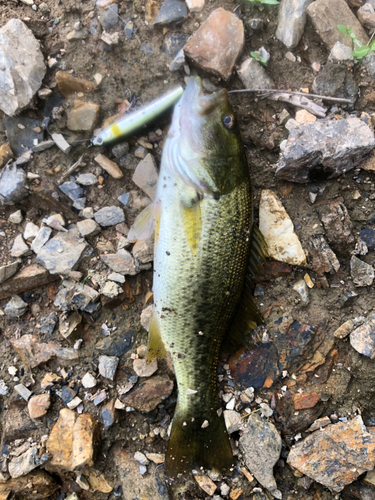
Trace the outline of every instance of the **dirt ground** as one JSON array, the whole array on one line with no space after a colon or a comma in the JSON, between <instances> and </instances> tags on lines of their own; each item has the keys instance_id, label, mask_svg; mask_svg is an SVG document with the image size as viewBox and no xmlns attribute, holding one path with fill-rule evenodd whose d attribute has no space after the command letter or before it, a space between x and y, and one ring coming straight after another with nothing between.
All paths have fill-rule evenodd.
<instances>
[{"instance_id":1,"label":"dirt ground","mask_svg":"<svg viewBox=\"0 0 375 500\"><path fill-rule=\"evenodd\" d=\"M341 267L340 272L327 276L329 288L314 287L310 292L310 303L304 307L291 286L308 272L311 278L317 278L309 265L305 268L290 268L288 273L259 282L265 294L254 299L269 325L285 313L303 324L314 326L316 331L311 350L288 369L297 376L297 386L288 386L292 393L299 387L326 395L318 406L301 420L276 405L275 423L283 438L283 452L274 472L278 485L285 499L359 499L360 480L347 487L339 496L314 482L307 491L286 464L287 451L296 432L303 432L316 418L336 413L341 418L360 412L366 425L375 426L375 365L372 360L357 353L346 340L335 339L332 334L347 319L368 315L375 303L374 287L355 288L351 280L349 263L354 244L338 254ZM171 60L162 50L165 33L145 23L145 0L119 1L119 13L122 25L133 20L133 36L129 39L120 28L120 43L110 52L104 51L102 42L89 33L84 41L67 42L66 36L78 20L88 32L92 12L96 12L95 0L45 0L51 10L45 18L23 3L11 0L0 2L0 28L11 18L23 19L40 41L45 59L59 56L59 66L47 71L43 86L54 87L56 69L72 70L74 75L91 80L97 72L104 76L100 88L88 98L101 105L101 120L116 114L119 100L137 98L137 106L146 103L177 84L184 85L186 75L183 70L172 74L167 67ZM315 205L311 204L308 194L312 185L291 183L274 179L275 166L278 160L280 142L288 136L288 131L278 123L278 115L286 108L293 117L296 109L285 104L241 94L229 97L240 125L252 178L256 219L261 189L272 189L281 199L295 226L297 234L307 254L309 236L319 234L320 222ZM266 70L280 90L310 88L316 74L310 66L315 62L326 64L328 54L311 25L307 24L302 40L293 52L302 62L291 62L285 58L286 49L275 37L278 8L271 6L260 6L244 1L236 11L244 22L254 17L264 19L264 29L258 34L246 30L246 44L239 63L263 45L271 56ZM103 309L97 321L85 324L79 365L74 367L68 386L74 387L88 369L97 370L96 343L103 338L102 327L104 323L116 328L116 334L131 332L133 343L131 348L121 359L114 383L101 382L101 388L106 388L110 399L117 396L116 387L133 375L131 353L147 341L147 332L140 326L140 315L145 306L145 294L152 289L152 271L145 271L126 279L130 285L127 298L120 304ZM24 369L10 342L16 335L37 334L40 339L68 346L56 329L52 336L42 337L36 325L53 310L60 312L52 305L61 282L56 282L21 296L31 304L28 313L18 321L0 316L0 377L10 388L15 385L7 369L13 365L19 368L20 384L34 378L36 388L47 371L55 371L60 365L56 362L30 370ZM161 408L149 413L121 412L119 422L107 430L101 425L102 442L97 467L117 486L120 482L110 449L119 442L130 454L144 450L165 454L167 441L149 433L165 415L173 416L176 394L175 390ZM350 215L355 236L365 227L375 228L374 192L374 172L355 169L335 180L316 183L321 189L316 202L342 197ZM87 194L87 206L100 207L119 204L117 197L124 192L138 189L131 180L138 159L134 157L137 138L157 129L165 131L171 118L168 114L143 133L130 140L130 153L127 157L123 178L119 180L104 175L104 187L92 186ZM53 182L57 179L49 172L60 164L64 171L82 155L85 166L80 171L97 173L97 165L93 159L100 151L111 158L110 147L90 148L85 143L75 146L68 156L56 148L35 155L25 169ZM191 35L213 10L220 7L233 11L240 4L230 0L207 0L203 11L189 16L182 26L171 31ZM9 252L19 228L7 221L15 207L0 207L0 247L2 264L12 261ZM51 500L56 500L61 493L78 492L80 500L115 498L114 494L88 493L74 485L74 474L55 474L62 488ZM202 499L208 496L190 479L170 484L169 497L173 499ZM44 434L49 434L62 406L61 399L54 397L52 406L39 425ZM256 395L271 404L286 381L277 375L272 387L257 387ZM86 275L88 270L103 271L105 267L96 250L79 268ZM27 206L26 220L40 224L42 218L50 212L43 206ZM243 489L243 498L251 498L252 485L234 472L227 482ZM21 115L40 119L43 115L43 102L37 99ZM360 116L361 112L372 113L372 107L361 94L352 113ZM209 76L213 84L230 89L242 88L236 75L226 83ZM349 307L341 308L340 301L345 290L355 291L359 295ZM93 249L98 241L116 241L115 227L92 239ZM247 383L236 374L234 368L231 374L235 381L235 390L243 390ZM100 409L85 401L85 409L100 422ZM140 210L135 207L126 210L127 224L131 225ZM363 81L358 63L348 67L358 82ZM5 395L0 402L3 422L9 403ZM371 251L361 259L375 265L375 252ZM318 350L322 356L322 362L314 368L313 357ZM52 124L52 129L63 131L64 118ZM152 54L141 52L142 44L152 44ZM159 165L162 151L159 146L153 151ZM373 81L366 81L360 92L373 88ZM335 108L335 114L346 117L346 108ZM0 121L0 144L7 141ZM169 370L166 363L160 362L159 373ZM227 378L220 383L219 391L225 389ZM352 199L356 190L360 191L361 199ZM223 357L218 373L228 360ZM256 354L260 346L252 348ZM208 75L198 70L203 78ZM90 138L80 134L79 139Z\"/></svg>"}]
</instances>

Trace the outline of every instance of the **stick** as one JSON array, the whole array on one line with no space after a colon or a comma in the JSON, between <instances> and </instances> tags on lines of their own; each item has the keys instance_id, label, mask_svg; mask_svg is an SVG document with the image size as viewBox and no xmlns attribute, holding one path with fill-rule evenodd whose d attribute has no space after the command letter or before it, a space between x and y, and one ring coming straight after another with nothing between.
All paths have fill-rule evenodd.
<instances>
[{"instance_id":1,"label":"stick","mask_svg":"<svg viewBox=\"0 0 375 500\"><path fill-rule=\"evenodd\" d=\"M71 174L81 165L82 159L84 155L82 154L78 160L70 167L68 169L60 178L58 182L60 184Z\"/></svg>"},{"instance_id":2,"label":"stick","mask_svg":"<svg viewBox=\"0 0 375 500\"><path fill-rule=\"evenodd\" d=\"M319 95L300 92L280 90L274 89L258 89L254 90L248 89L240 89L238 90L234 90L228 91L228 94L237 93L250 92L257 93L261 92L266 93L281 93L309 97L327 100L327 101L338 102L352 104L354 102L349 99L332 97L328 96Z\"/></svg>"}]
</instances>

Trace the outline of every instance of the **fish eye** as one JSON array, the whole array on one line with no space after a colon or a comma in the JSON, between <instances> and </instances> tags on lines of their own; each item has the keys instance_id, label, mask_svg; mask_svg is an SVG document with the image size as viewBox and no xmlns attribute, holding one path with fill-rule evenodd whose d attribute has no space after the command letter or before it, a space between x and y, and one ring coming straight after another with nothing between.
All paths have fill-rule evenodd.
<instances>
[{"instance_id":1,"label":"fish eye","mask_svg":"<svg viewBox=\"0 0 375 500\"><path fill-rule=\"evenodd\" d=\"M235 120L233 115L225 115L223 118L223 123L225 127L229 129L233 128L234 124L235 124Z\"/></svg>"},{"instance_id":2,"label":"fish eye","mask_svg":"<svg viewBox=\"0 0 375 500\"><path fill-rule=\"evenodd\" d=\"M98 137L96 140L97 144L100 144L98 145L102 144L103 140L101 137Z\"/></svg>"}]
</instances>

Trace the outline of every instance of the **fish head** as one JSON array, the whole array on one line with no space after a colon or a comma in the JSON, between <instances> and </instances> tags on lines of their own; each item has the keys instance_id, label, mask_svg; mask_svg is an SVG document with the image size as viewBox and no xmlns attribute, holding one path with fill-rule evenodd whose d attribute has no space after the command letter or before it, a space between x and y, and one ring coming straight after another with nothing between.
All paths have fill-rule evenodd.
<instances>
[{"instance_id":1,"label":"fish head","mask_svg":"<svg viewBox=\"0 0 375 500\"><path fill-rule=\"evenodd\" d=\"M237 122L228 99L227 91L223 89L210 95L204 95L201 81L199 77L191 77L185 90L175 109L169 136L170 163L175 171L189 185L195 188L199 192L214 195L220 195L231 191L244 180L244 176L248 175L246 157Z\"/></svg>"}]
</instances>

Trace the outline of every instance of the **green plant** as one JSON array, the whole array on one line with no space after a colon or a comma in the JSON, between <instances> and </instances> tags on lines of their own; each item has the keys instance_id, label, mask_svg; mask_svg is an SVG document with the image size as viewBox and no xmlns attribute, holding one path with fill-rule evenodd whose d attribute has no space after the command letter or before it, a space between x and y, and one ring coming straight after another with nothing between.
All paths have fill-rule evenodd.
<instances>
[{"instance_id":1,"label":"green plant","mask_svg":"<svg viewBox=\"0 0 375 500\"><path fill-rule=\"evenodd\" d=\"M257 52L250 52L250 55L255 59L265 65L267 65L267 60L263 57Z\"/></svg>"},{"instance_id":2,"label":"green plant","mask_svg":"<svg viewBox=\"0 0 375 500\"><path fill-rule=\"evenodd\" d=\"M341 33L348 34L352 41L352 56L359 60L363 58L371 52L375 51L375 40L369 45L363 46L361 42L356 38L352 28L341 25L337 25L337 27ZM358 48L354 50L354 45L358 45Z\"/></svg>"},{"instance_id":3,"label":"green plant","mask_svg":"<svg viewBox=\"0 0 375 500\"><path fill-rule=\"evenodd\" d=\"M257 2L258 3L270 5L275 5L279 4L279 1L275 0L249 0L250 2L255 3Z\"/></svg>"}]
</instances>

